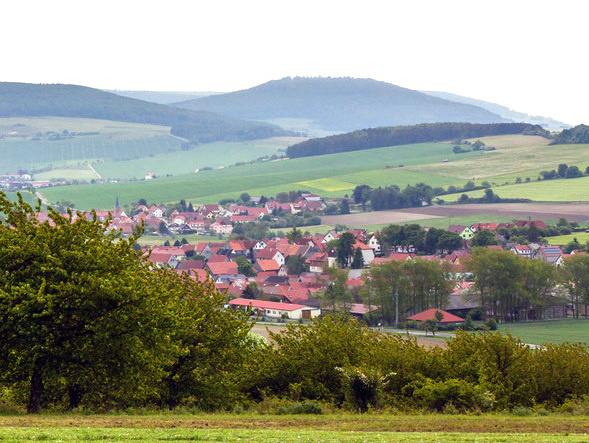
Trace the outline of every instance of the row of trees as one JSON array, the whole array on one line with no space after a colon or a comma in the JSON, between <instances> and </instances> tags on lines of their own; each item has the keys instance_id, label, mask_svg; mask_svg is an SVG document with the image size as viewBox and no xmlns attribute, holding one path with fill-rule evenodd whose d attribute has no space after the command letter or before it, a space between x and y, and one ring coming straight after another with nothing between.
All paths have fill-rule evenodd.
<instances>
[{"instance_id":1,"label":"row of trees","mask_svg":"<svg viewBox=\"0 0 589 443\"><path fill-rule=\"evenodd\" d=\"M443 309L448 305L449 297L454 285L451 266L449 262L440 262L436 260L427 260L415 259L402 261L391 261L378 265L372 266L365 275L365 281L359 295L368 309L377 308L376 313L370 316L378 318L378 322L382 324L390 324L397 323L399 318L431 308Z\"/></svg>"},{"instance_id":2,"label":"row of trees","mask_svg":"<svg viewBox=\"0 0 589 443\"><path fill-rule=\"evenodd\" d=\"M475 283L473 294L481 304L483 313L487 313L496 319L506 322L543 318L546 310L559 305L565 309L568 302L573 308L574 316L587 315L587 307L589 303L589 255L585 254L574 255L565 259L561 267L557 267L541 260L524 259L509 252L486 248L473 248L471 257L464 262L465 267L472 273Z\"/></svg>"},{"instance_id":3,"label":"row of trees","mask_svg":"<svg viewBox=\"0 0 589 443\"><path fill-rule=\"evenodd\" d=\"M547 308L562 307L562 315L566 315L567 303L571 304L575 317L588 314L589 296L589 255L584 254L568 257L560 268L543 261L522 258L510 252L483 247L474 247L470 257L465 257L462 263L475 283L470 296L480 304L483 315L504 322L510 322L544 318ZM411 260L387 262L372 266L365 274L365 282L359 294L365 306L376 309L371 317L376 317L380 323L391 324L394 320L431 308L446 309L457 272L449 262L416 258ZM330 298L336 307L332 297L337 286L331 287ZM349 300L342 296L341 302Z\"/></svg>"},{"instance_id":4,"label":"row of trees","mask_svg":"<svg viewBox=\"0 0 589 443\"><path fill-rule=\"evenodd\" d=\"M434 193L431 187L423 183L419 183L413 186L409 184L403 191L397 185L388 186L384 188L380 187L374 189L367 185L361 185L356 187L352 195L354 203L361 204L365 209L368 202L370 202L370 208L374 211L407 207L418 207L424 204L431 204Z\"/></svg>"},{"instance_id":5,"label":"row of trees","mask_svg":"<svg viewBox=\"0 0 589 443\"><path fill-rule=\"evenodd\" d=\"M414 224L408 224L404 225L390 225L382 229L379 238L383 254L387 254L392 247L399 246L406 247L413 246L417 252L429 254L442 253L449 254L456 250L461 249L463 245L463 240L457 233L435 228L431 228L426 232L420 225Z\"/></svg>"},{"instance_id":6,"label":"row of trees","mask_svg":"<svg viewBox=\"0 0 589 443\"><path fill-rule=\"evenodd\" d=\"M534 134L548 136L549 132L537 125L518 123L474 124L469 123L427 123L410 126L402 126L371 128L320 138L311 139L288 147L286 156L293 158L369 149L382 147L431 142L443 140L452 140L458 138L465 139L495 135L518 134Z\"/></svg>"}]
</instances>

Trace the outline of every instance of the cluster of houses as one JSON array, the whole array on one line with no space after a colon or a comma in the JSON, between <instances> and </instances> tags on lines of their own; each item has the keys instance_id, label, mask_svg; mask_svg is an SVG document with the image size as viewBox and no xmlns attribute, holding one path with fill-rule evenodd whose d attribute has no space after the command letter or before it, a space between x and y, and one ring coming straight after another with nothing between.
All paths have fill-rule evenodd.
<instances>
[{"instance_id":1,"label":"cluster of houses","mask_svg":"<svg viewBox=\"0 0 589 443\"><path fill-rule=\"evenodd\" d=\"M282 238L255 240L228 240L176 246L155 246L144 248L144 257L154 266L165 266L187 274L193 279L204 282L211 279L219 290L227 292L231 298L230 305L237 308L247 306L270 318L307 319L321 314L320 297L329 281L324 274L324 268L336 265L335 252L329 244L340 237L343 232L330 231L325 235L305 236L292 241ZM234 204L226 208L216 205L203 205L193 212L174 212L167 217L165 208L159 206L141 207L134 217L129 217L116 205L115 212L97 211L96 216L103 221L112 216L112 227L125 232L143 221L147 226L159 226L158 223L166 222L168 228L188 226L196 230L214 229L215 225L231 227L245 217L257 219L277 209L275 202L268 207L251 208ZM473 286L461 263L469 254L468 241L478 230L487 229L494 231L503 226L508 228L533 223L540 227L546 227L542 221L521 221L514 224L497 225L493 223L484 223L467 226L451 226L449 230L456 232L464 239L464 247L449 254L419 255L420 259L451 263L456 284L446 311L464 317L469 310L479 306L460 297ZM354 249L362 252L364 268L389 261L411 260L417 256L414 246L392 246L385 256L377 234L369 234L363 229L345 230L355 238ZM566 256L558 246L530 245L512 245L509 251L526 258L543 260L559 266ZM357 294L363 283L362 277L363 269L349 270L346 284L352 294ZM298 262L303 262L307 271L295 274L289 271L288 260L295 255ZM352 305L351 314L361 317L368 312L364 305L357 303ZM48 213L40 213L36 215L40 222L47 221ZM241 268L245 262L253 269L255 276ZM291 203L291 211L299 210ZM488 246L492 248L504 249L500 246ZM231 233L229 229L221 233Z\"/></svg>"},{"instance_id":2,"label":"cluster of houses","mask_svg":"<svg viewBox=\"0 0 589 443\"><path fill-rule=\"evenodd\" d=\"M39 180L33 181L31 175L26 173L22 174L6 174L0 175L0 188L11 190L22 190L31 187L37 188L44 187L52 186L52 182Z\"/></svg>"},{"instance_id":3,"label":"cluster of houses","mask_svg":"<svg viewBox=\"0 0 589 443\"><path fill-rule=\"evenodd\" d=\"M135 210L135 214L131 216L126 215L116 203L114 211L97 211L98 217L106 219L112 213L112 228L121 230L125 234L131 234L136 227L142 223L155 230L161 230L162 222L166 230L174 234L179 235L191 233L223 235L231 234L235 225L242 223L254 223L259 221L265 216L281 212L291 214L298 214L304 211L318 212L324 209L325 205L319 196L312 194L304 194L293 203L281 203L274 201L268 201L262 207L231 204L226 207L216 204L199 205L195 210L183 212L176 210L168 212L165 206L153 205L149 207L140 204ZM259 197L252 197L251 203L255 204Z\"/></svg>"},{"instance_id":4,"label":"cluster of houses","mask_svg":"<svg viewBox=\"0 0 589 443\"><path fill-rule=\"evenodd\" d=\"M332 231L325 235L305 236L291 242L287 239L241 240L230 240L218 242L204 242L196 245L168 246L153 246L148 258L155 266L169 266L180 272L186 272L195 279L202 281L211 278L218 289L227 292L232 298L230 304L236 307L247 306L271 318L287 318L291 319L312 318L320 314L320 295L325 291L327 279L323 274L325 266L335 266L335 252L328 244L343 234ZM469 310L478 307L475 303L465 301L461 295L469 290L473 285L461 262L470 254L466 240L464 248L445 255L419 255L420 259L450 262L457 281L447 309L449 314L465 316ZM366 230L357 229L345 231L352 234L356 240L354 247L362 252L365 267L393 260L397 261L410 260L417 257L415 248L411 246L393 247L387 255L383 255L378 235L368 235ZM540 259L558 265L566 255L558 246L535 245L515 245L509 250L522 257ZM346 283L352 294L357 294L363 283L362 278L363 269L349 270L348 279ZM307 266L308 271L297 274L290 273L286 262L290 256L299 256ZM257 276L249 277L240 272L238 257L244 257L252 266ZM498 228L492 224L477 224L468 227L454 227L465 232L466 228L472 232L482 229ZM352 315L362 316L367 313L366 307L359 303L352 305ZM254 301L250 295L253 286L257 295ZM501 245L488 247L502 249Z\"/></svg>"}]
</instances>

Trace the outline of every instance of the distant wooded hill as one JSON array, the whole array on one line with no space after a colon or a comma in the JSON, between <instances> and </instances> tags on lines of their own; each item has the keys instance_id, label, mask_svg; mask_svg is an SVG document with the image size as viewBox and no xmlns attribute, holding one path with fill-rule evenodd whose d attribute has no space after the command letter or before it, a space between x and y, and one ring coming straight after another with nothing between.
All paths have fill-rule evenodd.
<instances>
[{"instance_id":1,"label":"distant wooded hill","mask_svg":"<svg viewBox=\"0 0 589 443\"><path fill-rule=\"evenodd\" d=\"M217 92L192 92L170 91L139 91L117 90L105 90L105 92L113 93L122 96L155 103L164 104L176 103L177 102L184 101L211 95L220 94Z\"/></svg>"},{"instance_id":2,"label":"distant wooded hill","mask_svg":"<svg viewBox=\"0 0 589 443\"><path fill-rule=\"evenodd\" d=\"M464 139L496 135L519 134L524 134L548 136L548 132L539 126L521 123L476 124L463 123L437 123L409 126L404 126L373 128L320 138L311 139L288 147L287 156L291 158L303 157L361 150L383 147L459 139Z\"/></svg>"},{"instance_id":3,"label":"distant wooded hill","mask_svg":"<svg viewBox=\"0 0 589 443\"><path fill-rule=\"evenodd\" d=\"M233 141L258 139L282 135L288 135L286 131L276 126L257 122L249 122L208 112L180 109L121 96L96 89L74 85L52 84L35 84L0 82L0 117L26 117L49 116L87 118L170 126L172 134L199 143L218 141Z\"/></svg>"},{"instance_id":4,"label":"distant wooded hill","mask_svg":"<svg viewBox=\"0 0 589 443\"><path fill-rule=\"evenodd\" d=\"M582 124L569 129L565 129L554 137L552 144L589 144L589 126Z\"/></svg>"},{"instance_id":5,"label":"distant wooded hill","mask_svg":"<svg viewBox=\"0 0 589 443\"><path fill-rule=\"evenodd\" d=\"M546 129L560 130L571 126L548 117L538 116L534 116L524 113L515 111L505 106L494 103L440 91L421 91L429 95L456 102L468 104L480 107L498 115L512 122L520 122L540 125Z\"/></svg>"},{"instance_id":6,"label":"distant wooded hill","mask_svg":"<svg viewBox=\"0 0 589 443\"><path fill-rule=\"evenodd\" d=\"M508 121L498 115L476 106L453 102L391 84L369 79L339 78L311 78L295 77L273 81L245 90L195 99L174 104L176 106L187 109L207 111L238 118L253 120L270 120L294 118L311 120L315 125L332 132L345 132L364 128L401 125L411 125L421 123L448 122L496 123Z\"/></svg>"}]
</instances>

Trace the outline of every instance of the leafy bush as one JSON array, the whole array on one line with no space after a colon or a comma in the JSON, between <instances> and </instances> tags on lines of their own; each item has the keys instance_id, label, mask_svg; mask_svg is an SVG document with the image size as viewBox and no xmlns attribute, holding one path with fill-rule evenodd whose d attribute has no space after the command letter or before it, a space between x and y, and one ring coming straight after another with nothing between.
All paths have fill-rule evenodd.
<instances>
[{"instance_id":1,"label":"leafy bush","mask_svg":"<svg viewBox=\"0 0 589 443\"><path fill-rule=\"evenodd\" d=\"M367 369L353 368L346 369L342 368L338 368L342 376L345 396L347 401L353 408L361 413L367 412L369 406L376 407L378 403L381 392L381 388L386 377L382 377L379 371L374 368Z\"/></svg>"},{"instance_id":2,"label":"leafy bush","mask_svg":"<svg viewBox=\"0 0 589 443\"><path fill-rule=\"evenodd\" d=\"M428 379L424 382L416 382L406 387L405 392L409 393L412 390L411 397L420 407L441 412L450 405L462 412L475 410L488 411L492 409L494 404L494 395L481 386L470 383L463 380L454 379L438 382Z\"/></svg>"}]
</instances>

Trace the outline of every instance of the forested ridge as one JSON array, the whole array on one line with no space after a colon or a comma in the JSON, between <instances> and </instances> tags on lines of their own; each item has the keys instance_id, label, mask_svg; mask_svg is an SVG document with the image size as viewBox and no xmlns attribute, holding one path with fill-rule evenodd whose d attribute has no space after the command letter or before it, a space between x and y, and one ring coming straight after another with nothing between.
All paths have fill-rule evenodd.
<instances>
[{"instance_id":1,"label":"forested ridge","mask_svg":"<svg viewBox=\"0 0 589 443\"><path fill-rule=\"evenodd\" d=\"M443 121L490 123L507 121L496 114L476 106L446 100L392 84L371 79L342 78L288 77L279 80L275 80L244 90L204 97L177 103L176 106L188 109L208 111L243 119L263 120L281 118L295 118L311 120L313 125L328 131L345 132L361 128L400 125L410 125L419 123Z\"/></svg>"},{"instance_id":2,"label":"forested ridge","mask_svg":"<svg viewBox=\"0 0 589 443\"><path fill-rule=\"evenodd\" d=\"M364 129L347 133L325 137L312 139L288 147L286 156L293 158L361 150L391 146L460 139L498 135L517 134L523 134L549 136L548 132L539 126L522 123L502 123L484 124L462 123L427 123L410 126L399 126Z\"/></svg>"},{"instance_id":3,"label":"forested ridge","mask_svg":"<svg viewBox=\"0 0 589 443\"><path fill-rule=\"evenodd\" d=\"M582 124L572 128L563 130L562 132L555 136L552 144L582 144L589 143L589 126Z\"/></svg>"},{"instance_id":4,"label":"forested ridge","mask_svg":"<svg viewBox=\"0 0 589 443\"><path fill-rule=\"evenodd\" d=\"M0 82L0 117L30 117L53 116L99 119L168 126L172 127L171 134L190 139L194 142L231 141L266 138L272 136L285 135L287 132L276 126L257 122L250 122L206 112L174 108L168 106L125 97L84 86L59 84L36 84Z\"/></svg>"}]
</instances>

